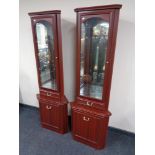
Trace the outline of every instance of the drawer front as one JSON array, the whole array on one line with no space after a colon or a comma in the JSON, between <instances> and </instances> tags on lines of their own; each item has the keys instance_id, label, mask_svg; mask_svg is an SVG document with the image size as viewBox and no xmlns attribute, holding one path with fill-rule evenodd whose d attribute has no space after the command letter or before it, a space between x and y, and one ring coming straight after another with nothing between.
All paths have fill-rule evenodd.
<instances>
[{"instance_id":1,"label":"drawer front","mask_svg":"<svg viewBox=\"0 0 155 155\"><path fill-rule=\"evenodd\" d=\"M56 105L60 104L60 99L51 98L49 99L43 97L39 97L41 98L38 98L39 102L43 104L49 104Z\"/></svg>"},{"instance_id":2,"label":"drawer front","mask_svg":"<svg viewBox=\"0 0 155 155\"><path fill-rule=\"evenodd\" d=\"M40 96L43 96L47 98L54 98L58 99L59 97L59 93L55 93L50 91L42 90L40 90Z\"/></svg>"},{"instance_id":3,"label":"drawer front","mask_svg":"<svg viewBox=\"0 0 155 155\"><path fill-rule=\"evenodd\" d=\"M89 100L83 99L80 98L80 100L78 97L77 102L79 104L81 104L88 107L94 107L92 108L103 110L104 108L104 104L102 103Z\"/></svg>"},{"instance_id":4,"label":"drawer front","mask_svg":"<svg viewBox=\"0 0 155 155\"><path fill-rule=\"evenodd\" d=\"M97 118L91 116L87 114L84 114L80 112L74 111L73 114L73 131L75 135L76 136L86 141L93 143L97 143L98 139L98 125L100 122L101 121Z\"/></svg>"},{"instance_id":5,"label":"drawer front","mask_svg":"<svg viewBox=\"0 0 155 155\"><path fill-rule=\"evenodd\" d=\"M59 124L59 107L57 106L45 103L40 103L40 110L41 118L41 122L45 124L54 127L52 128L56 128L58 129L60 125Z\"/></svg>"}]
</instances>

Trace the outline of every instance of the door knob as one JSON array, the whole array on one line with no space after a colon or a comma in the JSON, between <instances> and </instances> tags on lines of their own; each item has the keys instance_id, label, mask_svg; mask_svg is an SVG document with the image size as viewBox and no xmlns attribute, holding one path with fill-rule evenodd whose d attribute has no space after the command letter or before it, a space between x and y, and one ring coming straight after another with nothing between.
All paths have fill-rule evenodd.
<instances>
[{"instance_id":1,"label":"door knob","mask_svg":"<svg viewBox=\"0 0 155 155\"><path fill-rule=\"evenodd\" d=\"M83 120L85 121L89 121L90 118L86 118L84 115Z\"/></svg>"},{"instance_id":2,"label":"door knob","mask_svg":"<svg viewBox=\"0 0 155 155\"><path fill-rule=\"evenodd\" d=\"M88 106L92 106L93 104L91 101L89 104L88 100L86 104Z\"/></svg>"},{"instance_id":3,"label":"door knob","mask_svg":"<svg viewBox=\"0 0 155 155\"><path fill-rule=\"evenodd\" d=\"M47 96L51 96L51 93L47 92Z\"/></svg>"},{"instance_id":4,"label":"door knob","mask_svg":"<svg viewBox=\"0 0 155 155\"><path fill-rule=\"evenodd\" d=\"M47 105L46 108L46 109L50 110L52 107Z\"/></svg>"}]
</instances>

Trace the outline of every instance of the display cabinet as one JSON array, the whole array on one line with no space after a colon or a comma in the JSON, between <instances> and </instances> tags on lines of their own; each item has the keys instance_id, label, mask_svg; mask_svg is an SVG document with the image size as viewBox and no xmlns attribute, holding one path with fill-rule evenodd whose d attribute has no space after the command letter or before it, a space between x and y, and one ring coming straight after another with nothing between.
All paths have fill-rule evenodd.
<instances>
[{"instance_id":1,"label":"display cabinet","mask_svg":"<svg viewBox=\"0 0 155 155\"><path fill-rule=\"evenodd\" d=\"M116 39L118 23L120 7L121 9L122 5L108 5L106 6L100 6L80 8L74 9L77 14L77 27L76 32L77 36L76 57L77 61L76 72L76 100L71 104L72 112L72 134L74 139L81 142L89 145L97 149L100 149L105 147L108 126L109 118L111 114L108 110L111 83L113 66L115 50Z\"/></svg>"},{"instance_id":2,"label":"display cabinet","mask_svg":"<svg viewBox=\"0 0 155 155\"><path fill-rule=\"evenodd\" d=\"M61 11L59 10L53 10L55 11L51 11L37 12L29 13L30 18L31 16L31 21L33 37L35 53L36 62L38 77L39 89L40 93L37 96L39 102L40 108L40 114L42 127L49 128L47 129L53 130L60 133L64 133L67 132L68 126L67 122L68 118L67 113L67 106L68 102L64 94L63 71L62 45L61 34L60 15Z\"/></svg>"}]
</instances>

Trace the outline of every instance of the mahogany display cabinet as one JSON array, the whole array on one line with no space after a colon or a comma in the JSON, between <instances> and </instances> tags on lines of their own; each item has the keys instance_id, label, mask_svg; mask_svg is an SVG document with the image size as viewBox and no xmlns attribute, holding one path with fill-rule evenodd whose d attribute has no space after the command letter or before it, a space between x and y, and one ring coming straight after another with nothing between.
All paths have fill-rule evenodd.
<instances>
[{"instance_id":1,"label":"mahogany display cabinet","mask_svg":"<svg viewBox=\"0 0 155 155\"><path fill-rule=\"evenodd\" d=\"M59 10L55 10L51 11L38 12L28 13L31 18L32 31L34 44L36 62L38 77L39 89L40 93L37 96L39 102L40 108L40 113L41 123L42 127L55 131L62 134L67 132L68 128L68 122L67 107L68 101L65 96L64 93L63 70L62 46L61 30L60 17L61 11Z\"/></svg>"},{"instance_id":2,"label":"mahogany display cabinet","mask_svg":"<svg viewBox=\"0 0 155 155\"><path fill-rule=\"evenodd\" d=\"M119 17L119 12L122 5L115 4L117 5L112 5L89 7L79 8L75 9L77 17L77 25L76 32L77 36L76 57L77 61L76 72L76 97L75 101L71 104L72 114L72 134L74 139L83 143L91 146L97 149L101 149L105 147L108 127L109 117L111 114L108 110L109 99L110 95L110 91L112 75L115 50L117 30Z\"/></svg>"}]
</instances>

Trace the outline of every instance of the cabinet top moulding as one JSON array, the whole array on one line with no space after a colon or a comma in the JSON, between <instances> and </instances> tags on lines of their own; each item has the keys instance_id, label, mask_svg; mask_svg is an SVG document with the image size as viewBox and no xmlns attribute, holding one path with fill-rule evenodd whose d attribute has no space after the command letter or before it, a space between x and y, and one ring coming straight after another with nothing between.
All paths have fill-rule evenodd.
<instances>
[{"instance_id":1,"label":"cabinet top moulding","mask_svg":"<svg viewBox=\"0 0 155 155\"><path fill-rule=\"evenodd\" d=\"M36 16L40 15L53 14L60 14L61 12L61 10L50 10L52 11L48 11L34 12L28 13L30 17L31 16Z\"/></svg>"},{"instance_id":2,"label":"cabinet top moulding","mask_svg":"<svg viewBox=\"0 0 155 155\"><path fill-rule=\"evenodd\" d=\"M120 4L114 4L112 5L97 6L87 7L78 8L74 9L75 12L86 11L91 11L100 10L113 9L119 9L123 6Z\"/></svg>"}]
</instances>

